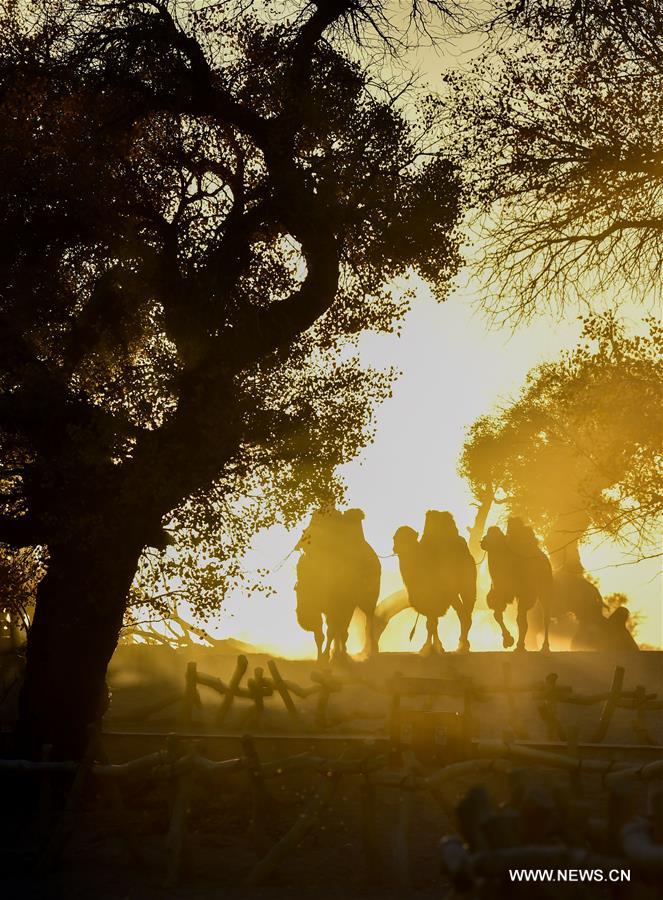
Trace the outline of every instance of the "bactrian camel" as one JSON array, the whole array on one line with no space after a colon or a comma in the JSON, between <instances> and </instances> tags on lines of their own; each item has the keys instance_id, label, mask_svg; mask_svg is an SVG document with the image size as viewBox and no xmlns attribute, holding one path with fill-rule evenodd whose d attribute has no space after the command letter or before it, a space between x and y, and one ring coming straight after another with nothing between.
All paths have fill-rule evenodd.
<instances>
[{"instance_id":1,"label":"bactrian camel","mask_svg":"<svg viewBox=\"0 0 663 900\"><path fill-rule=\"evenodd\" d=\"M301 553L297 568L296 596L298 621L301 627L314 633L319 659L328 657L341 658L347 656L347 640L350 623L355 610L359 608L365 617L366 627L365 647L370 654L375 648L373 620L380 589L381 566L378 556L365 539L363 528L364 513L356 508L342 513L335 509L314 512L309 524L297 546ZM323 635L326 622L326 643Z\"/></svg>"},{"instance_id":2,"label":"bactrian camel","mask_svg":"<svg viewBox=\"0 0 663 900\"><path fill-rule=\"evenodd\" d=\"M542 650L546 651L550 648L548 635L553 584L550 561L540 548L533 531L518 518L509 519L506 535L496 526L490 527L481 542L481 547L486 551L491 582L491 587L487 596L487 602L502 632L503 646L507 648L513 646L514 640L504 623L503 616L506 606L515 601L517 605L518 640L516 650L525 650L525 643L528 627L528 611L539 601L543 610L544 626L544 636Z\"/></svg>"},{"instance_id":3,"label":"bactrian camel","mask_svg":"<svg viewBox=\"0 0 663 900\"><path fill-rule=\"evenodd\" d=\"M444 650L438 634L438 621L451 607L457 612L461 628L459 649L469 650L469 634L472 612L476 598L476 567L465 540L459 535L453 516L447 512L432 510L427 512L424 531L420 541L416 531L408 526L400 527L394 536L394 553L398 556L401 575L408 594L409 605L426 619L427 637L421 652L426 653L440 652Z\"/></svg>"}]
</instances>

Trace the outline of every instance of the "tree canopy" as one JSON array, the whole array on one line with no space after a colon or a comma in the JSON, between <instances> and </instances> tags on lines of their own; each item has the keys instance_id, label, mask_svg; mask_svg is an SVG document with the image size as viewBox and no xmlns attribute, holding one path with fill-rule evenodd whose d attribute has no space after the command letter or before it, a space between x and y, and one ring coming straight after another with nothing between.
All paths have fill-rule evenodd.
<instances>
[{"instance_id":1,"label":"tree canopy","mask_svg":"<svg viewBox=\"0 0 663 900\"><path fill-rule=\"evenodd\" d=\"M453 163L427 153L438 117L431 105L403 114L393 93L350 56L363 5L344 1L294 4L285 18L264 7L144 0L91 4L82 0L9 0L0 14L0 236L4 250L0 267L0 543L43 547L47 563L31 628L18 731L33 749L48 739L79 753L122 622L129 590L145 546L161 550L185 535L190 558L227 560L226 578L235 575L238 555L258 525L293 520L340 491L332 472L369 439L372 407L389 392L389 374L363 370L351 344L363 329L395 329L408 301L390 287L395 277L418 272L442 298L457 264L458 177ZM57 711L76 660L76 695L66 716ZM218 602L224 574L216 570L213 590L199 593L201 605ZM367 3L367 27L378 23Z\"/></svg>"},{"instance_id":2,"label":"tree canopy","mask_svg":"<svg viewBox=\"0 0 663 900\"><path fill-rule=\"evenodd\" d=\"M660 475L663 462L663 331L657 321L649 319L639 334L629 334L613 314L589 316L584 322L584 341L573 351L566 353L561 360L536 367L530 374L520 396L497 413L479 418L470 429L459 467L479 500L488 496L505 503L511 513L524 516L546 537L548 546L560 563L576 549L577 541L593 531L611 535L641 552L659 527L663 504Z\"/></svg>"},{"instance_id":3,"label":"tree canopy","mask_svg":"<svg viewBox=\"0 0 663 900\"><path fill-rule=\"evenodd\" d=\"M425 112L412 124L360 69L322 36L330 26L341 28L352 4L308 6L290 24L279 25L186 4L44 2L5 6L0 52L3 179L1 288L3 496L2 540L40 545L65 540L69 525L94 514L102 493L116 495L120 478L128 509L137 502L151 521L151 543L161 546L161 516L177 508L174 524L194 528L190 499L211 488L218 493L212 512L232 544L257 523L239 498L259 494L270 515L297 515L331 490L331 472L369 437L370 407L388 392L387 376L362 370L355 356L339 349L363 329L392 330L406 305L387 288L393 278L415 268L443 295L457 259L452 231L458 212L456 174L449 162L420 155L420 143L433 123Z\"/></svg>"},{"instance_id":4,"label":"tree canopy","mask_svg":"<svg viewBox=\"0 0 663 900\"><path fill-rule=\"evenodd\" d=\"M443 103L451 98L454 111L450 145L463 169L468 202L475 210L481 243L478 253L487 303L492 310L515 318L580 298L593 303L602 292L613 301L621 297L659 298L663 223L660 200L663 165L662 125L663 33L661 4L638 0L631 3L558 0L548 3L497 4L497 23L507 23L509 32L494 28L486 49L469 71L450 74Z\"/></svg>"}]
</instances>

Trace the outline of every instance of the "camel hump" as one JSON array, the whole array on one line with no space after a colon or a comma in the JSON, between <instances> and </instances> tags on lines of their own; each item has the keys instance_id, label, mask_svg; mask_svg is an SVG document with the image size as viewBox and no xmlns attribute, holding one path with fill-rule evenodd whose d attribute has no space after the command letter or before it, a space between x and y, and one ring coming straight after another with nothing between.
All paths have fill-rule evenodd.
<instances>
[{"instance_id":1,"label":"camel hump","mask_svg":"<svg viewBox=\"0 0 663 900\"><path fill-rule=\"evenodd\" d=\"M474 559L470 551L467 540L459 534L451 543L452 549L459 560L471 560L474 566Z\"/></svg>"},{"instance_id":2,"label":"camel hump","mask_svg":"<svg viewBox=\"0 0 663 900\"><path fill-rule=\"evenodd\" d=\"M553 585L552 567L547 556L540 547L534 530L519 517L511 517L508 521L506 539L515 559L515 564L519 577L531 581L541 588L551 590Z\"/></svg>"},{"instance_id":3,"label":"camel hump","mask_svg":"<svg viewBox=\"0 0 663 900\"><path fill-rule=\"evenodd\" d=\"M425 517L425 523L421 541L425 544L440 544L460 537L454 517L449 511L428 510Z\"/></svg>"},{"instance_id":4,"label":"camel hump","mask_svg":"<svg viewBox=\"0 0 663 900\"><path fill-rule=\"evenodd\" d=\"M337 540L339 531L343 520L343 515L334 507L317 509L312 512L309 523L305 528L295 548L305 553L310 552L324 551Z\"/></svg>"}]
</instances>

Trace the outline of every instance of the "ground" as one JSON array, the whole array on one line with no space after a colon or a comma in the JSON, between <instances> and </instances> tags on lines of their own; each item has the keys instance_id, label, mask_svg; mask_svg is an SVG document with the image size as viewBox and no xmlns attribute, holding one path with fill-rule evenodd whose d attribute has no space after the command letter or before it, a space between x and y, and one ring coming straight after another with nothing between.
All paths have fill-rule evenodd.
<instances>
[{"instance_id":1,"label":"ground","mask_svg":"<svg viewBox=\"0 0 663 900\"><path fill-rule=\"evenodd\" d=\"M578 694L596 694L609 690L616 666L625 668L624 689L631 690L642 684L650 692L663 694L663 653L655 651L606 655L588 652L540 653L451 653L427 659L414 654L385 653L373 660L330 667L337 678L383 686L397 671L407 676L449 679L466 676L479 686L496 687L504 684L505 666L510 668L512 686L516 688L543 682L550 673L557 673L559 685L572 687ZM223 655L202 647L179 651L160 648L132 646L118 649L108 674L113 697L106 725L108 731L172 730L178 723L182 710L178 704L144 722L129 723L127 716L153 702L183 690L186 664L195 661L198 671L228 681L236 663L236 655ZM331 698L330 717L340 719L355 713L368 713L367 718L351 718L330 729L330 733L360 733L386 736L388 729L389 697L356 683ZM476 737L499 738L511 725L505 696L491 695L474 706L471 729ZM600 716L602 704L587 706L560 705L559 720L577 728L579 742L589 740ZM529 740L548 740L547 730L531 696L526 694L515 698L516 715ZM276 660L283 677L302 686L312 686L311 673L325 670L325 666L309 660ZM605 742L623 744L642 744L633 728L633 712L619 709L614 716ZM260 731L282 730L289 728L281 700L277 697L268 699ZM199 688L203 708L194 715L199 724L212 728L220 697L207 687ZM663 744L663 711L647 713L647 724L655 744ZM242 700L222 731L241 731L243 712L250 704ZM266 655L250 655L248 677L259 667L268 675ZM295 702L312 723L316 696ZM438 700L436 708L461 709L460 703L452 698ZM119 753L121 738L112 739Z\"/></svg>"},{"instance_id":2,"label":"ground","mask_svg":"<svg viewBox=\"0 0 663 900\"><path fill-rule=\"evenodd\" d=\"M251 829L252 798L245 773L220 772L197 780L190 799L190 859L179 886L162 886L170 851L166 839L176 784L168 778L151 787L135 779L122 784L125 813L139 842L143 862L131 864L105 799L90 785L59 865L47 877L34 875L36 835L5 818L0 865L5 880L0 896L9 900L207 900L221 896L229 900L339 900L354 897L375 900L404 895L395 885L394 839L399 819L400 791L380 790L378 826L382 883L368 886L362 845L361 776L344 777L340 790L318 826L284 862L265 887L247 888L246 876L263 854ZM430 660L407 654L385 654L376 660L333 667L334 674L343 680L383 685L397 670L408 676L443 678L470 676L480 686L501 685L508 663L514 686L538 683L555 672L561 685L572 685L577 693L595 694L609 689L615 666L624 666L626 690L641 685L658 694L663 686L663 654L651 652L610 659L587 653L526 654L496 653L451 654ZM164 733L181 729L181 702L147 721L131 721L132 711L183 689L185 666L195 661L200 672L228 680L237 658L201 648L184 652L128 646L119 650L108 673L113 697L105 724L104 749L115 763L164 747ZM307 751L330 758L383 752L388 728L389 696L354 683L332 697L329 714L339 718L357 711L366 717L343 721L325 733L277 736L291 726L279 698L268 701L255 746L263 762ZM452 810L478 778L460 778L447 786L442 807L428 795L419 794L409 832L414 896L423 899L444 897L449 885L440 877L438 845L441 836L459 831ZM299 819L321 782L317 772L277 777L268 782L267 843L269 847ZM201 738L200 753L214 760L241 755L240 739L249 701L244 700L220 730L212 722L220 698L207 688L200 687L202 706L186 729ZM594 817L606 812L607 795L599 777L584 774L579 785L564 772L541 774L541 784L586 806ZM473 736L498 738L514 724L505 697L497 694L473 705ZM565 706L559 708L560 722L576 725L580 744L589 738L600 716L601 705ZM548 741L545 724L528 693L515 699L519 721L532 742ZM630 710L617 710L606 740L610 745L638 744ZM311 687L310 674L324 669L311 661L276 660L283 678ZM635 763L661 756L655 747L599 751ZM507 801L511 784L504 774L481 778L497 802ZM661 712L648 714L648 728L657 745L662 743ZM555 891L566 898L589 897L582 884ZM314 697L298 702L307 723L313 724ZM620 900L648 900L648 890L639 885L636 893L625 891ZM268 674L266 656L249 657L249 676L260 666ZM434 708L459 709L457 698L439 698ZM644 809L644 788L634 788L633 803ZM523 887L520 896L533 897L531 888ZM192 746L186 737L180 749ZM520 895L510 885L509 896Z\"/></svg>"}]
</instances>

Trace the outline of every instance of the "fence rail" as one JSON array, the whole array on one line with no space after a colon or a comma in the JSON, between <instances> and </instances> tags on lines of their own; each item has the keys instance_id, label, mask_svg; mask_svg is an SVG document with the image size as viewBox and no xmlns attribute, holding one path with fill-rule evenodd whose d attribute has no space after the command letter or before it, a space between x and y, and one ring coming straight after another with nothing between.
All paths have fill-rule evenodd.
<instances>
[{"instance_id":1,"label":"fence rail","mask_svg":"<svg viewBox=\"0 0 663 900\"><path fill-rule=\"evenodd\" d=\"M183 754L177 735L170 736L164 749L120 764L109 763L96 733L82 762L0 760L0 774L37 778L40 792L40 816L51 823L37 858L41 871L52 868L68 844L89 780L99 783L99 794L133 860L142 860L140 844L125 806L121 786L142 782L166 784L171 794L171 811L165 838L165 884L173 885L181 876L187 855L188 827L196 784L223 773L236 773L246 778L251 797L249 834L258 859L246 878L250 885L266 881L311 830L317 827L331 803L340 799L340 786L347 778L359 779L362 846L367 879L373 878L383 853L376 829L378 801L382 791L397 792L398 802L390 855L398 884L407 888L411 882L410 833L420 794L428 794L447 814L454 813L446 788L456 788L460 779L483 779L493 774L512 777L523 768L550 768L566 773L576 789L582 793L582 783L576 780L599 775L602 788L618 796L636 783L650 788L663 779L663 760L633 765L621 760L588 759L569 753L550 753L510 741L486 740L472 742L472 758L427 770L409 749L365 747L361 756L328 758L306 752L276 760L261 760L252 736L242 735L242 755L218 761L205 757L196 741ZM486 856L485 843L471 834L480 827L481 816L475 806L489 803L483 795L458 807L454 815L482 853L462 848L453 838L447 838L440 849L443 867L452 881L459 878L460 869L478 875L500 871L506 860L548 859L553 851L571 859L576 851L571 847L512 847L510 855L500 850ZM663 846L653 838L663 833L651 828L649 819L635 818L623 821L592 822L593 832L610 833L621 849L615 856L618 864L632 866L645 877L663 872ZM318 778L308 806L277 840L270 842L268 835L268 782L306 772ZM52 808L53 780L66 776L70 785L65 807L56 814ZM655 790L651 795L658 816L662 805ZM503 814L492 809L493 818Z\"/></svg>"},{"instance_id":2,"label":"fence rail","mask_svg":"<svg viewBox=\"0 0 663 900\"><path fill-rule=\"evenodd\" d=\"M309 685L303 685L283 677L275 660L267 661L268 677L262 667L256 667L252 676L248 676L249 666L247 658L240 654L229 682L197 670L197 664L191 661L186 667L183 689L156 703L145 706L124 717L124 721L143 722L167 708L180 704L179 724L186 728L192 725L202 707L201 687L213 692L222 699L213 717L216 727L226 723L232 711L237 709L239 714L236 726L240 731L259 729L264 719L267 698L276 698L285 710L290 731L307 733L328 731L343 724L363 720L388 720L392 715L396 698L445 696L463 700L467 731L472 732L471 709L495 698L504 698L509 729L520 739L530 737L522 721L521 708L523 698L531 699L550 741L566 741L572 734L560 718L560 710L566 707L600 707L600 711L589 739L589 743L602 743L608 735L612 721L619 711L632 712L630 727L638 743L656 745L648 720L648 714L663 711L663 700L658 693L640 685L628 690L624 688L625 669L619 665L615 668L609 688L602 692L582 693L572 686L560 684L557 673L550 673L543 681L518 684L514 683L510 662L503 663L501 684L483 685L468 677L436 678L407 678L399 673L381 683L360 676L342 675L328 671L312 671ZM332 714L332 698L345 696L361 688L390 699L388 711L352 708ZM311 715L310 698L316 699Z\"/></svg>"}]
</instances>

